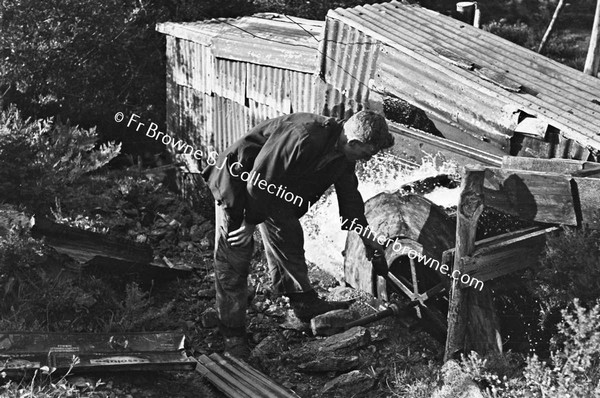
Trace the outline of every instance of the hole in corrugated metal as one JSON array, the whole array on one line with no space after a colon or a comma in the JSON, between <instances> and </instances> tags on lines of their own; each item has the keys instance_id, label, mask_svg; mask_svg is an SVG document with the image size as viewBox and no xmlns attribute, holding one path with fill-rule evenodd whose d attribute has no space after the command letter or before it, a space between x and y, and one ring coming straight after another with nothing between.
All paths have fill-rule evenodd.
<instances>
[{"instance_id":1,"label":"hole in corrugated metal","mask_svg":"<svg viewBox=\"0 0 600 398\"><path fill-rule=\"evenodd\" d=\"M443 137L442 133L437 128L433 122L428 117L425 111L399 98L389 95L383 96L383 109L385 117L390 120L413 128L418 129L438 137Z\"/></svg>"}]
</instances>

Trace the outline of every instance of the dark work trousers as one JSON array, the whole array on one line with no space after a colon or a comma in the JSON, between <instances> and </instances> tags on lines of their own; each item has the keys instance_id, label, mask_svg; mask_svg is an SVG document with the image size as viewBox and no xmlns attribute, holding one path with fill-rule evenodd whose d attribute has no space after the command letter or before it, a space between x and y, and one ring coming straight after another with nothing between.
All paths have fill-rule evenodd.
<instances>
[{"instance_id":1,"label":"dark work trousers","mask_svg":"<svg viewBox=\"0 0 600 398\"><path fill-rule=\"evenodd\" d=\"M245 319L247 304L247 278L249 274L254 242L253 240L245 246L231 246L227 241L227 233L240 228L242 217L233 216L221 206L216 205L215 267L216 309L221 326L221 330L224 335L241 335L245 333ZM299 221L289 210L281 209L273 209L272 215L267 218L259 227L265 248L274 294L282 294L308 292L313 289L310 283L304 253L303 231Z\"/></svg>"}]
</instances>

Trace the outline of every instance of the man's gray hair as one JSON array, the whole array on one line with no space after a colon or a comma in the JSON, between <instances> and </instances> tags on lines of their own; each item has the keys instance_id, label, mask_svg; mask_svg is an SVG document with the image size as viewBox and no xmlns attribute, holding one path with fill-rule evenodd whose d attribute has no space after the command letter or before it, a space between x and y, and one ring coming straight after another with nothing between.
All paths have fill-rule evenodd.
<instances>
[{"instance_id":1,"label":"man's gray hair","mask_svg":"<svg viewBox=\"0 0 600 398\"><path fill-rule=\"evenodd\" d=\"M375 145L378 149L390 148L394 143L394 138L389 131L385 117L375 112L367 110L362 110L350 117L344 124L344 131L348 141L357 140L363 143Z\"/></svg>"}]
</instances>

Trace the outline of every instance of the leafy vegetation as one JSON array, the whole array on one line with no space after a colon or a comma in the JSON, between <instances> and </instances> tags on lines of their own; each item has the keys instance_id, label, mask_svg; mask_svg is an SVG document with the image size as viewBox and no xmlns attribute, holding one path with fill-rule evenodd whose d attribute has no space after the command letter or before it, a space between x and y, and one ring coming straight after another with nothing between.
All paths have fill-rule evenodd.
<instances>
[{"instance_id":1,"label":"leafy vegetation","mask_svg":"<svg viewBox=\"0 0 600 398\"><path fill-rule=\"evenodd\" d=\"M0 113L0 201L24 205L33 211L45 208L69 186L85 174L96 170L105 165L119 154L121 145L110 142L95 148L98 137L94 128L87 130L69 126L51 119L23 120L15 105Z\"/></svg>"}]
</instances>

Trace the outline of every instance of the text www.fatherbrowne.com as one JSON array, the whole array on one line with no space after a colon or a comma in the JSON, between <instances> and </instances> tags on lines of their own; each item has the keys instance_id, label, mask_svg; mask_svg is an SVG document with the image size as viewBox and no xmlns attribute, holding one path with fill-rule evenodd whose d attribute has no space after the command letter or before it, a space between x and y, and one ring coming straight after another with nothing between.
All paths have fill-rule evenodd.
<instances>
[{"instance_id":1,"label":"text www.fatherbrowne.com","mask_svg":"<svg viewBox=\"0 0 600 398\"><path fill-rule=\"evenodd\" d=\"M358 220L354 219L350 223L349 229L364 237L373 238L381 245L387 247L391 245L393 250L402 254L406 254L411 259L417 258L419 262L434 269L443 275L448 276L457 281L459 281L465 285L483 290L484 283L476 278L474 278L467 274L463 274L458 270L454 270L449 274L451 267L446 264L440 264L440 262L404 245L397 239L393 240L383 235L377 235L369 227L365 228L361 225L354 223ZM343 227L350 221L340 216L340 221Z\"/></svg>"}]
</instances>

